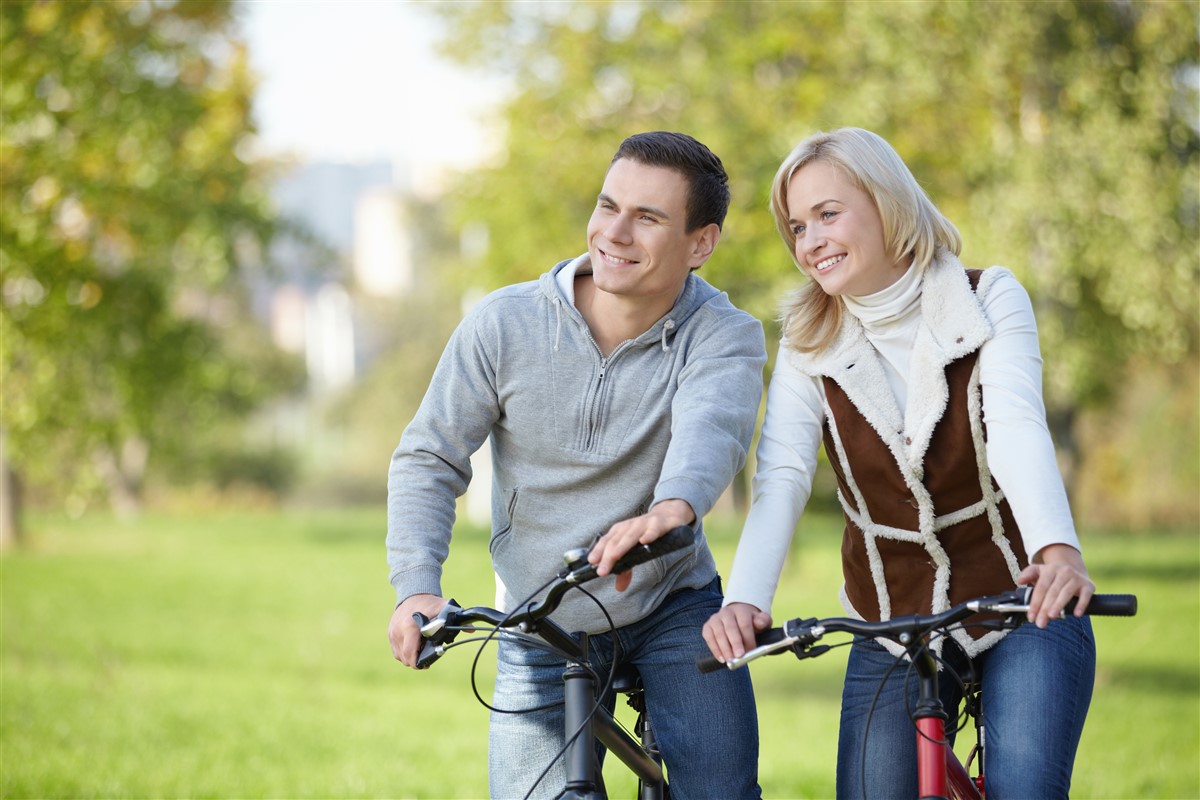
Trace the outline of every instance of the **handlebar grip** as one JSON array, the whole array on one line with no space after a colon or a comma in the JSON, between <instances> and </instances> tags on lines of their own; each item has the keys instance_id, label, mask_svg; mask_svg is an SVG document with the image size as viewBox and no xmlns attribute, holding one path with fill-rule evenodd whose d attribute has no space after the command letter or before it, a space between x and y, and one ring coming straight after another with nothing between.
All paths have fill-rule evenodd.
<instances>
[{"instance_id":1,"label":"handlebar grip","mask_svg":"<svg viewBox=\"0 0 1200 800\"><path fill-rule=\"evenodd\" d=\"M1137 612L1137 595L1123 594L1095 594L1089 601L1085 613L1094 616L1134 616ZM1072 599L1064 609L1068 615L1074 611L1076 600Z\"/></svg>"},{"instance_id":2,"label":"handlebar grip","mask_svg":"<svg viewBox=\"0 0 1200 800\"><path fill-rule=\"evenodd\" d=\"M633 567L668 553L686 548L695 542L696 533L690 526L679 526L669 531L659 538L648 544L638 544L615 563L612 571L614 575L627 571Z\"/></svg>"},{"instance_id":3,"label":"handlebar grip","mask_svg":"<svg viewBox=\"0 0 1200 800\"><path fill-rule=\"evenodd\" d=\"M761 647L782 641L788 635L783 628L771 628L757 633L755 647ZM719 661L716 657L709 655L697 659L696 664L699 671L703 673L710 673L729 667L727 663Z\"/></svg>"}]
</instances>

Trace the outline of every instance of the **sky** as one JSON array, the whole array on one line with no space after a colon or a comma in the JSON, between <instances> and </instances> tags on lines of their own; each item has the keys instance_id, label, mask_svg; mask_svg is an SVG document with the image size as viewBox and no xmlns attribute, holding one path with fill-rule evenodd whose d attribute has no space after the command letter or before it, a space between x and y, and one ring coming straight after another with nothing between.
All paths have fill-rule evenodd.
<instances>
[{"instance_id":1,"label":"sky","mask_svg":"<svg viewBox=\"0 0 1200 800\"><path fill-rule=\"evenodd\" d=\"M420 181L446 168L462 168L478 162L487 152L489 137L482 117L502 91L501 82L461 69L435 54L439 22L429 8L432 3L394 0L240 0L239 13L253 68L260 78L255 107L261 146L270 154L292 154L311 160L354 162L390 159L400 172Z\"/></svg>"}]
</instances>

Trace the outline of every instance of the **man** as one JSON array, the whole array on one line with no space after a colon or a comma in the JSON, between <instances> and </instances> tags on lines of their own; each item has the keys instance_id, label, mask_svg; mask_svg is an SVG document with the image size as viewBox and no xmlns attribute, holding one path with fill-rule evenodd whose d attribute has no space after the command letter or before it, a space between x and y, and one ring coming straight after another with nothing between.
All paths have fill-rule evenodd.
<instances>
[{"instance_id":1,"label":"man","mask_svg":"<svg viewBox=\"0 0 1200 800\"><path fill-rule=\"evenodd\" d=\"M676 799L757 797L757 720L747 671L701 676L694 661L708 653L700 627L721 605L720 583L700 522L744 463L759 405L765 349L761 324L692 272L704 265L718 243L729 200L728 180L720 160L699 142L683 134L651 131L625 139L611 163L587 229L588 253L560 263L537 281L511 286L490 294L464 319L448 344L420 408L394 453L389 474L388 558L398 602L388 629L394 657L413 667L421 640L411 614L436 615L445 603L440 588L441 566L448 554L456 501L471 480L470 457L490 436L493 458L491 554L509 609L527 600L562 567L563 552L586 545L602 576L635 544L650 542L681 524L698 528L696 545L588 587L618 627L620 659L638 666L646 697ZM489 743L489 781L493 798L524 797L562 745L562 660L506 639L499 646L494 706L501 709L551 708L523 714L492 713ZM570 592L552 618L569 631L606 632L609 623L587 596ZM594 664L606 675L614 654L610 638L598 636L590 644ZM536 795L551 797L563 789L562 760L537 786Z\"/></svg>"}]
</instances>

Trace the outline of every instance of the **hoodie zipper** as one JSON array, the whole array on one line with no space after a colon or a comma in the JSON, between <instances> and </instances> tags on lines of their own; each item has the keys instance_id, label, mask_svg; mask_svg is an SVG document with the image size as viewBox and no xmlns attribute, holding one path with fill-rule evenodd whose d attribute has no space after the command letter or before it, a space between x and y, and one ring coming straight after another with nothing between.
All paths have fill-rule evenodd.
<instances>
[{"instance_id":1,"label":"hoodie zipper","mask_svg":"<svg viewBox=\"0 0 1200 800\"><path fill-rule=\"evenodd\" d=\"M606 358L590 332L585 326L584 331L600 359L598 372L587 411L584 447L584 452L591 452L595 447L599 437L606 385L605 378L617 357L632 346L636 340L632 339L623 341Z\"/></svg>"},{"instance_id":2,"label":"hoodie zipper","mask_svg":"<svg viewBox=\"0 0 1200 800\"><path fill-rule=\"evenodd\" d=\"M599 368L587 413L586 429L583 450L590 453L596 445L599 435L605 385L604 380L609 369L617 357L636 343L639 339L628 339L622 342L606 358L585 323L582 327L585 334L600 358ZM666 334L675 328L674 319L668 319L664 325L662 337L664 351L669 349L666 345Z\"/></svg>"},{"instance_id":3,"label":"hoodie zipper","mask_svg":"<svg viewBox=\"0 0 1200 800\"><path fill-rule=\"evenodd\" d=\"M603 399L604 379L609 363L607 358L601 357L599 372L596 380L591 402L588 409L586 436L583 449L588 452L594 449L600 425L600 412Z\"/></svg>"}]
</instances>

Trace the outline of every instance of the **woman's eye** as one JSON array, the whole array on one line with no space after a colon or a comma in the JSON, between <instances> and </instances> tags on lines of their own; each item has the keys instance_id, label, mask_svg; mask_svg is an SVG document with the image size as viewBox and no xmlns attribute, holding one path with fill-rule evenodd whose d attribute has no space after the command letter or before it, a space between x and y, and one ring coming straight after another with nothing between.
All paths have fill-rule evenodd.
<instances>
[{"instance_id":1,"label":"woman's eye","mask_svg":"<svg viewBox=\"0 0 1200 800\"><path fill-rule=\"evenodd\" d=\"M792 231L793 235L797 237L801 236L804 232L805 228L803 225L792 225Z\"/></svg>"},{"instance_id":2,"label":"woman's eye","mask_svg":"<svg viewBox=\"0 0 1200 800\"><path fill-rule=\"evenodd\" d=\"M821 212L821 219L826 220L831 219L832 217L836 216L836 212L827 210Z\"/></svg>"}]
</instances>

